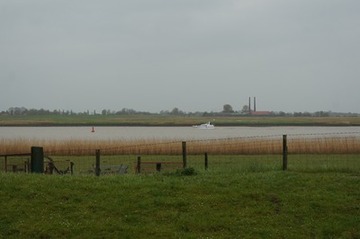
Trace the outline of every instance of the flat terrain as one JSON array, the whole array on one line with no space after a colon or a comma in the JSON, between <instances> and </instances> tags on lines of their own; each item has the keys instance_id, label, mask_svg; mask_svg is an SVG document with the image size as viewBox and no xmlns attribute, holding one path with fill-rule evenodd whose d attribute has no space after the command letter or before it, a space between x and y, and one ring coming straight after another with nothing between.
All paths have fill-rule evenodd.
<instances>
[{"instance_id":1,"label":"flat terrain","mask_svg":"<svg viewBox=\"0 0 360 239\"><path fill-rule=\"evenodd\" d=\"M160 115L153 114L149 115L143 114L137 115L42 115L18 116L0 115L0 126L189 126L203 123L210 121L219 126L360 126L360 117L262 117L240 116L182 116Z\"/></svg>"},{"instance_id":2,"label":"flat terrain","mask_svg":"<svg viewBox=\"0 0 360 239\"><path fill-rule=\"evenodd\" d=\"M253 172L236 171L226 172L210 171L196 171L196 175L166 174L158 173L150 175L92 176L59 176L0 173L0 238L216 238L360 238L360 193L359 189L360 175L357 171L340 172L328 171L310 172L282 171L278 170Z\"/></svg>"}]
</instances>

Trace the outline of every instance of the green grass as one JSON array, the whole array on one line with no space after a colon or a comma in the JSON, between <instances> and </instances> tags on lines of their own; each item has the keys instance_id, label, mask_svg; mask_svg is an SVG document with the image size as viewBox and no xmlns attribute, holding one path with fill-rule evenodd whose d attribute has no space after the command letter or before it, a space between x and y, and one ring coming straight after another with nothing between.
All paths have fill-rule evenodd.
<instances>
[{"instance_id":1,"label":"green grass","mask_svg":"<svg viewBox=\"0 0 360 239\"><path fill-rule=\"evenodd\" d=\"M284 172L280 170L275 157L265 158L274 163L264 167L254 161L262 162L260 156L236 166L231 160L231 156L227 156L227 163L232 166L232 171L226 166L212 167L216 161L209 159L209 171L203 170L193 161L196 174L191 176L181 176L175 173L160 173L136 175L131 173L119 176L59 176L0 173L0 238L360 238L360 171L356 169L338 172L322 170L318 171L301 171L291 170Z\"/></svg>"}]
</instances>

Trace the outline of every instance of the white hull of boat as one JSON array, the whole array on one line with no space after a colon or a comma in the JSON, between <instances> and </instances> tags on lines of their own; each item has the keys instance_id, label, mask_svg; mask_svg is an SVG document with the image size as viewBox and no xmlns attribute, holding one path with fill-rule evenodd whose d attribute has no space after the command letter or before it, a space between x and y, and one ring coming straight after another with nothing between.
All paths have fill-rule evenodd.
<instances>
[{"instance_id":1,"label":"white hull of boat","mask_svg":"<svg viewBox=\"0 0 360 239\"><path fill-rule=\"evenodd\" d=\"M216 127L209 122L208 123L199 125L195 125L193 126L194 128L203 129L213 129Z\"/></svg>"}]
</instances>

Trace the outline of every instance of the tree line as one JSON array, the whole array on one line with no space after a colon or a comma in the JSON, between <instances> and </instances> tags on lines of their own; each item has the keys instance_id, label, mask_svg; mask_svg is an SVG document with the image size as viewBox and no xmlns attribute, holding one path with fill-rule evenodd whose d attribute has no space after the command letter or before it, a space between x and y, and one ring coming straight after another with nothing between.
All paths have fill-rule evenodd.
<instances>
[{"instance_id":1,"label":"tree line","mask_svg":"<svg viewBox=\"0 0 360 239\"><path fill-rule=\"evenodd\" d=\"M125 108L117 111L106 109L101 110L100 112L87 110L83 112L75 112L71 110L51 110L40 108L42 109L28 109L24 107L10 107L8 110L0 112L1 115L10 115L14 116L19 115L134 115L138 114L145 115L143 114L154 115L167 115L190 116L194 115L199 116L251 116L252 114L247 105L243 106L242 110L238 111L233 110L233 107L229 104L225 104L222 111L218 112L187 112L183 111L176 107L171 110L162 110L157 113L153 113L142 111L137 111L133 109ZM360 116L359 114L355 113L339 113L328 111L304 112L295 112L289 113L281 111L277 112L269 112L266 116L270 117L272 116L293 117L318 117L341 116Z\"/></svg>"}]
</instances>

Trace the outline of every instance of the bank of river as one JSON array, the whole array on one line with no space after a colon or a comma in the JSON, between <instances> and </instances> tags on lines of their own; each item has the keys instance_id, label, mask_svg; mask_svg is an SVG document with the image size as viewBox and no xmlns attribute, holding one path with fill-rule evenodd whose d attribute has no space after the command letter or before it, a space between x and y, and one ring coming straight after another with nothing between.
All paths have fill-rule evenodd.
<instances>
[{"instance_id":1,"label":"bank of river","mask_svg":"<svg viewBox=\"0 0 360 239\"><path fill-rule=\"evenodd\" d=\"M244 116L221 116L213 115L201 116L161 115L153 114L149 115L145 114L133 114L128 115L24 115L20 116L0 115L0 126L89 126L132 126L136 127L141 126L179 126L191 126L195 124L201 124L210 121L217 126L225 126L229 127L240 126L244 127L249 126L259 127L260 126L333 126L360 126L360 117L282 117L278 116L268 117Z\"/></svg>"}]
</instances>

